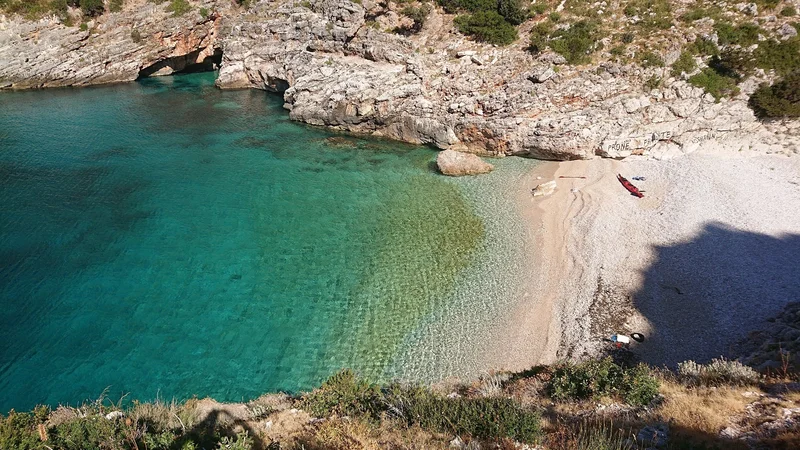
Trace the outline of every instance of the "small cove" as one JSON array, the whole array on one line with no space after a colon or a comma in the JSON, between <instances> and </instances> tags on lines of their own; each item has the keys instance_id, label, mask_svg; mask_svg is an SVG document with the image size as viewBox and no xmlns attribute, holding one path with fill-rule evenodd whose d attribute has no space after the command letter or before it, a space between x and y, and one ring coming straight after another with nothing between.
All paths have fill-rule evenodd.
<instances>
[{"instance_id":1,"label":"small cove","mask_svg":"<svg viewBox=\"0 0 800 450\"><path fill-rule=\"evenodd\" d=\"M105 388L113 401L126 392L134 399L212 397L222 401L247 400L268 391L309 389L340 367L350 367L374 379L399 378L424 381L451 375L471 375L480 369L474 346L491 336L491 325L505 303L516 297L512 270L521 259L512 203L502 191L533 162L498 160L498 171L486 177L452 180L433 173L429 167L436 153L429 148L344 136L290 122L278 99L258 91L219 91L213 86L214 74L202 73L105 87L0 94L0 337L0 412L97 398Z\"/></svg>"}]
</instances>

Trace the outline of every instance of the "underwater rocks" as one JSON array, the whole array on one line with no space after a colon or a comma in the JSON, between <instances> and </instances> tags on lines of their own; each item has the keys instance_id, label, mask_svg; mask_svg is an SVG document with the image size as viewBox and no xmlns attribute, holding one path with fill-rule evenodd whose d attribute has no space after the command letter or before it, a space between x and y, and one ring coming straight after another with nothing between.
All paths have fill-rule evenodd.
<instances>
[{"instance_id":1,"label":"underwater rocks","mask_svg":"<svg viewBox=\"0 0 800 450\"><path fill-rule=\"evenodd\" d=\"M450 176L456 176L473 175L487 173L493 170L494 166L485 162L479 157L473 154L462 153L454 150L443 150L437 156L436 163L439 170L442 174Z\"/></svg>"}]
</instances>

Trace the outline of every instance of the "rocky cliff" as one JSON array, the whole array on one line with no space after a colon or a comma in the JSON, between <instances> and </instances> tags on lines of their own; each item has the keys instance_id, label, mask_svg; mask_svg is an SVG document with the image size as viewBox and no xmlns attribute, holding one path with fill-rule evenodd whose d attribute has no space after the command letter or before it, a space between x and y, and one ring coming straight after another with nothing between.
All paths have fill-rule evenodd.
<instances>
[{"instance_id":1,"label":"rocky cliff","mask_svg":"<svg viewBox=\"0 0 800 450\"><path fill-rule=\"evenodd\" d=\"M745 102L754 85L735 98L718 100L699 88L670 76L668 68L604 63L570 67L560 55L548 52L535 55L526 50L526 38L504 48L473 42L453 29L453 16L436 9L429 16L419 33L408 35L386 32L403 23L395 4L362 0L263 1L246 8L205 0L203 15L196 10L175 18L159 4L127 4L124 12L107 14L92 22L86 31L64 26L56 18L30 22L15 18L2 18L0 33L0 86L11 89L92 84L132 80L140 76L168 74L194 64L209 63L216 52L222 54L218 85L222 88L255 88L282 93L291 118L307 123L485 155L522 155L545 159L578 159L599 156L621 158L636 154L666 159L693 151L702 144L733 150L748 148L769 152L798 152L797 122L774 124L768 130L753 114ZM656 77L665 81L653 89L644 88L645 81ZM532 26L529 22L520 28L524 33Z\"/></svg>"}]
</instances>

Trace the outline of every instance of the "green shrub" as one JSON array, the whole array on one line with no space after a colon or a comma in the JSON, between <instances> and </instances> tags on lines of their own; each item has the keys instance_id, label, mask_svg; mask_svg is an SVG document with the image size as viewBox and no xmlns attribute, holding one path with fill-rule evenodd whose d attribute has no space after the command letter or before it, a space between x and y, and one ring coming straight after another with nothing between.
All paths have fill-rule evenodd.
<instances>
[{"instance_id":1,"label":"green shrub","mask_svg":"<svg viewBox=\"0 0 800 450\"><path fill-rule=\"evenodd\" d=\"M633 42L635 38L635 34L628 32L626 32L621 35L621 41L625 44L629 44Z\"/></svg>"},{"instance_id":2,"label":"green shrub","mask_svg":"<svg viewBox=\"0 0 800 450\"><path fill-rule=\"evenodd\" d=\"M324 417L334 414L352 416L370 415L374 417L378 416L380 392L377 386L357 377L354 372L348 369L338 372L325 381L321 387L304 396L301 403L313 416Z\"/></svg>"},{"instance_id":3,"label":"green shrub","mask_svg":"<svg viewBox=\"0 0 800 450\"><path fill-rule=\"evenodd\" d=\"M631 17L638 16L640 20L636 26L647 32L658 30L667 30L673 25L673 21L671 12L673 8L668 0L632 0L628 2L623 11L626 16Z\"/></svg>"},{"instance_id":4,"label":"green shrub","mask_svg":"<svg viewBox=\"0 0 800 450\"><path fill-rule=\"evenodd\" d=\"M800 69L800 39L795 38L780 42L773 39L761 42L755 52L756 63L757 67L767 70L774 70L780 75L786 75L795 70Z\"/></svg>"},{"instance_id":5,"label":"green shrub","mask_svg":"<svg viewBox=\"0 0 800 450\"><path fill-rule=\"evenodd\" d=\"M18 413L11 409L7 417L3 418L0 414L0 449L31 450L41 448L41 441L36 430L37 422L32 414L26 413Z\"/></svg>"},{"instance_id":6,"label":"green shrub","mask_svg":"<svg viewBox=\"0 0 800 450\"><path fill-rule=\"evenodd\" d=\"M711 94L714 98L718 100L724 96L732 96L737 94L738 90L735 79L721 75L711 68L704 68L701 72L689 78L688 82L695 86L703 88L706 92Z\"/></svg>"},{"instance_id":7,"label":"green shrub","mask_svg":"<svg viewBox=\"0 0 800 450\"><path fill-rule=\"evenodd\" d=\"M556 367L548 386L549 394L556 399L589 399L607 396L619 396L631 405L645 405L651 402L658 394L658 382L650 373L646 366L640 365L633 368L626 369L616 364L609 357L601 360L592 360L577 364L564 364Z\"/></svg>"},{"instance_id":8,"label":"green shrub","mask_svg":"<svg viewBox=\"0 0 800 450\"><path fill-rule=\"evenodd\" d=\"M512 25L519 25L526 19L527 11L522 8L519 0L498 0L497 5L497 11L506 21Z\"/></svg>"},{"instance_id":9,"label":"green shrub","mask_svg":"<svg viewBox=\"0 0 800 450\"><path fill-rule=\"evenodd\" d=\"M540 22L533 26L531 32L528 50L535 54L542 52L547 48L550 33L552 32L553 27L550 22Z\"/></svg>"},{"instance_id":10,"label":"green shrub","mask_svg":"<svg viewBox=\"0 0 800 450\"><path fill-rule=\"evenodd\" d=\"M782 79L774 83L773 85L763 84L753 93L749 100L749 104L757 116L763 118L773 118L800 117L800 69L787 75Z\"/></svg>"},{"instance_id":11,"label":"green shrub","mask_svg":"<svg viewBox=\"0 0 800 450\"><path fill-rule=\"evenodd\" d=\"M581 64L589 62L591 53L596 49L597 42L600 38L600 33L598 29L597 23L592 21L583 20L573 24L569 28L557 31L550 36L549 45L554 51L562 55L571 64Z\"/></svg>"},{"instance_id":12,"label":"green shrub","mask_svg":"<svg viewBox=\"0 0 800 450\"><path fill-rule=\"evenodd\" d=\"M678 364L678 374L683 381L693 385L713 386L728 385L743 385L754 384L758 382L760 378L759 374L755 370L736 361L727 360L723 358L714 359L708 364L699 364L690 360Z\"/></svg>"},{"instance_id":13,"label":"green shrub","mask_svg":"<svg viewBox=\"0 0 800 450\"><path fill-rule=\"evenodd\" d=\"M80 0L80 8L84 14L92 17L102 15L105 9L104 5L103 0Z\"/></svg>"},{"instance_id":14,"label":"green shrub","mask_svg":"<svg viewBox=\"0 0 800 450\"><path fill-rule=\"evenodd\" d=\"M458 6L462 9L472 12L491 11L497 11L498 5L498 0L458 0Z\"/></svg>"},{"instance_id":15,"label":"green shrub","mask_svg":"<svg viewBox=\"0 0 800 450\"><path fill-rule=\"evenodd\" d=\"M546 2L540 1L542 2L538 2L531 6L530 11L531 12L535 15L540 15L547 11L548 6Z\"/></svg>"},{"instance_id":16,"label":"green shrub","mask_svg":"<svg viewBox=\"0 0 800 450\"><path fill-rule=\"evenodd\" d=\"M413 20L413 24L407 29L400 30L401 32L405 31L415 33L420 31L424 25L431 11L431 7L427 4L423 4L421 7L406 6L401 12L401 14L405 15Z\"/></svg>"},{"instance_id":17,"label":"green shrub","mask_svg":"<svg viewBox=\"0 0 800 450\"><path fill-rule=\"evenodd\" d=\"M780 15L784 17L792 17L796 15L797 14L796 10L797 9L793 6L790 5L785 7L780 11Z\"/></svg>"},{"instance_id":18,"label":"green shrub","mask_svg":"<svg viewBox=\"0 0 800 450\"><path fill-rule=\"evenodd\" d=\"M639 55L639 62L641 66L646 68L653 67L663 67L665 64L663 59L661 56L650 51L646 51Z\"/></svg>"},{"instance_id":19,"label":"green shrub","mask_svg":"<svg viewBox=\"0 0 800 450\"><path fill-rule=\"evenodd\" d=\"M203 19L207 19L209 15L209 10L206 8L202 7L199 9L199 13Z\"/></svg>"},{"instance_id":20,"label":"green shrub","mask_svg":"<svg viewBox=\"0 0 800 450\"><path fill-rule=\"evenodd\" d=\"M99 415L92 415L84 418L78 418L58 425L50 430L48 445L61 450L77 450L108 449L123 448L118 444L124 441L124 437L114 422L110 421Z\"/></svg>"},{"instance_id":21,"label":"green shrub","mask_svg":"<svg viewBox=\"0 0 800 450\"><path fill-rule=\"evenodd\" d=\"M174 17L182 16L191 10L191 6L187 0L170 0L170 4L168 6L166 10L172 12Z\"/></svg>"},{"instance_id":22,"label":"green shrub","mask_svg":"<svg viewBox=\"0 0 800 450\"><path fill-rule=\"evenodd\" d=\"M493 44L502 45L507 45L513 42L517 39L517 30L495 11L482 11L469 15L456 16L455 23L461 33L475 37L477 40Z\"/></svg>"},{"instance_id":23,"label":"green shrub","mask_svg":"<svg viewBox=\"0 0 800 450\"><path fill-rule=\"evenodd\" d=\"M679 57L672 65L671 75L674 77L679 77L683 73L689 74L696 70L697 66L695 58L693 54L688 50L683 50Z\"/></svg>"},{"instance_id":24,"label":"green shrub","mask_svg":"<svg viewBox=\"0 0 800 450\"><path fill-rule=\"evenodd\" d=\"M436 0L436 3L443 8L445 12L449 14L453 14L458 12L460 8L460 4L459 0Z\"/></svg>"},{"instance_id":25,"label":"green shrub","mask_svg":"<svg viewBox=\"0 0 800 450\"><path fill-rule=\"evenodd\" d=\"M714 27L718 37L718 41L720 45L739 45L746 47L758 43L758 35L764 31L757 25L753 23L745 23L734 26L726 22L717 22Z\"/></svg>"},{"instance_id":26,"label":"green shrub","mask_svg":"<svg viewBox=\"0 0 800 450\"><path fill-rule=\"evenodd\" d=\"M131 32L130 36L133 42L138 44L142 42L144 40L143 39L140 33L137 29L133 29Z\"/></svg>"},{"instance_id":27,"label":"green shrub","mask_svg":"<svg viewBox=\"0 0 800 450\"><path fill-rule=\"evenodd\" d=\"M79 30L83 32L88 30L88 25L85 23L81 23L79 26Z\"/></svg>"},{"instance_id":28,"label":"green shrub","mask_svg":"<svg viewBox=\"0 0 800 450\"><path fill-rule=\"evenodd\" d=\"M507 398L446 398L420 387L404 388L396 386L389 389L386 398L389 411L411 425L416 425L428 430L465 435L480 439L494 439L506 437L523 442L534 443L541 437L540 415L537 411L522 406L514 400Z\"/></svg>"},{"instance_id":29,"label":"green shrub","mask_svg":"<svg viewBox=\"0 0 800 450\"><path fill-rule=\"evenodd\" d=\"M687 49L694 54L700 56L708 56L715 55L719 53L719 49L717 45L712 41L698 36L692 44Z\"/></svg>"},{"instance_id":30,"label":"green shrub","mask_svg":"<svg viewBox=\"0 0 800 450\"><path fill-rule=\"evenodd\" d=\"M558 12L554 12L551 12L548 17L551 22L555 23L560 21L561 19L561 14Z\"/></svg>"},{"instance_id":31,"label":"green shrub","mask_svg":"<svg viewBox=\"0 0 800 450\"><path fill-rule=\"evenodd\" d=\"M747 76L751 75L756 66L756 61L753 55L749 52L741 48L737 49L729 48L720 52L720 54L713 56L709 62L709 66L721 75L735 80L740 81Z\"/></svg>"},{"instance_id":32,"label":"green shrub","mask_svg":"<svg viewBox=\"0 0 800 450\"><path fill-rule=\"evenodd\" d=\"M644 86L645 90L650 91L660 88L663 82L662 78L655 75L653 75L645 81Z\"/></svg>"},{"instance_id":33,"label":"green shrub","mask_svg":"<svg viewBox=\"0 0 800 450\"><path fill-rule=\"evenodd\" d=\"M718 20L723 10L718 5L710 4L702 0L697 0L680 18L682 21L691 22L708 17L713 19Z\"/></svg>"},{"instance_id":34,"label":"green shrub","mask_svg":"<svg viewBox=\"0 0 800 450\"><path fill-rule=\"evenodd\" d=\"M110 0L109 3L109 10L112 12L118 12L122 11L123 7L123 0Z\"/></svg>"}]
</instances>

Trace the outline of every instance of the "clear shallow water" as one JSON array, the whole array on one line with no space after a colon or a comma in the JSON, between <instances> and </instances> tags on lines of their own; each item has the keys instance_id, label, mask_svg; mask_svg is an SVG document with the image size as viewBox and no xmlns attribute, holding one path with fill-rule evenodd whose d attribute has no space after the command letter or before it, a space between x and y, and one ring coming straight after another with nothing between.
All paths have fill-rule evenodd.
<instances>
[{"instance_id":1,"label":"clear shallow water","mask_svg":"<svg viewBox=\"0 0 800 450\"><path fill-rule=\"evenodd\" d=\"M484 272L495 254L510 242L496 235L498 245L486 243L499 230L481 214L509 217L510 207L479 200L478 190L501 188L508 179L494 174L480 182L445 179L429 170L434 151L395 143L341 137L290 122L278 99L257 91L219 91L213 87L213 74L198 74L109 87L2 94L0 102L0 411L29 408L36 404L75 403L98 396L107 386L112 400L127 392L131 398L210 396L225 401L248 399L267 391L309 389L340 367L352 367L372 378L400 377L422 379L467 372L478 364L463 355L476 353L456 340L454 349L423 329L456 336L465 317L478 318L502 304L486 299L496 294L491 284L481 283L464 297L461 279ZM453 350L458 354L444 366L433 359L442 352L408 352L418 346ZM474 328L469 335L484 336Z\"/></svg>"}]
</instances>

